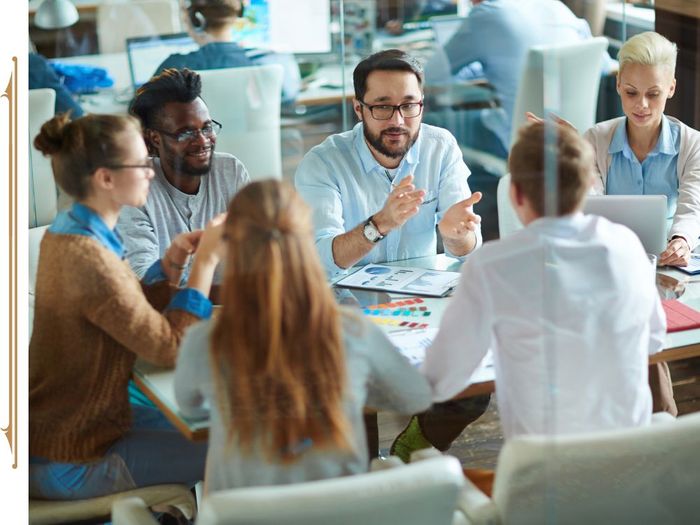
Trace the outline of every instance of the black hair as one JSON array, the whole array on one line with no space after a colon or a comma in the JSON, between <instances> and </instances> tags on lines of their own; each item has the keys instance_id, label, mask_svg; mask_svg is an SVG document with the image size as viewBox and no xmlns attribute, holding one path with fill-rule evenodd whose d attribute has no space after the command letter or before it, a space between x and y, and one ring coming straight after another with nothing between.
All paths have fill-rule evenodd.
<instances>
[{"instance_id":1,"label":"black hair","mask_svg":"<svg viewBox=\"0 0 700 525\"><path fill-rule=\"evenodd\" d=\"M192 0L187 10L192 26L198 30L213 29L218 29L233 23L235 19L243 16L244 4L243 0Z\"/></svg>"},{"instance_id":2,"label":"black hair","mask_svg":"<svg viewBox=\"0 0 700 525\"><path fill-rule=\"evenodd\" d=\"M398 49L390 49L373 54L364 59L358 64L353 73L353 78L355 94L356 99L362 101L367 90L367 79L370 73L377 70L386 71L404 71L412 73L417 77L419 84L422 88L424 76L422 67L417 59Z\"/></svg>"},{"instance_id":3,"label":"black hair","mask_svg":"<svg viewBox=\"0 0 700 525\"><path fill-rule=\"evenodd\" d=\"M189 103L201 96L201 79L199 74L186 68L182 69L171 68L163 70L160 74L153 77L138 89L129 107L129 113L137 117L145 129L154 127L159 119L161 110L167 103L174 102Z\"/></svg>"}]
</instances>

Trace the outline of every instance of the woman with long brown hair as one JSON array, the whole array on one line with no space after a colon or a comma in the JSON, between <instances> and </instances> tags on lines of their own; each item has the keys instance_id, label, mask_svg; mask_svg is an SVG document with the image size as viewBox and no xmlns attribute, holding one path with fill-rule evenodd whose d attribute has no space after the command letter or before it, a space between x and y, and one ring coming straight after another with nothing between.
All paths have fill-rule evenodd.
<instances>
[{"instance_id":1,"label":"woman with long brown hair","mask_svg":"<svg viewBox=\"0 0 700 525\"><path fill-rule=\"evenodd\" d=\"M368 455L362 415L364 406L413 413L426 409L430 403L430 392L424 379L396 350L377 327L358 314L338 306L328 285L314 246L310 210L290 185L273 180L251 183L232 199L225 227L226 248L223 306L217 319L195 325L185 337L178 360L175 384L178 403L185 414L194 417L211 413L210 441L206 477L208 491L233 487L289 483L358 473L367 470Z\"/></svg>"}]
</instances>

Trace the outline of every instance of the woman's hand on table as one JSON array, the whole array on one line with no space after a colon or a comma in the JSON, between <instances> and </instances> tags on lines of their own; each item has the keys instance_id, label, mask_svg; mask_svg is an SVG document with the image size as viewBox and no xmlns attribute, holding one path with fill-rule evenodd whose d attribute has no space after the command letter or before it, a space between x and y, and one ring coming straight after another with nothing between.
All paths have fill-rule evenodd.
<instances>
[{"instance_id":1,"label":"woman's hand on table","mask_svg":"<svg viewBox=\"0 0 700 525\"><path fill-rule=\"evenodd\" d=\"M670 240L665 251L659 255L659 265L682 266L686 266L689 264L691 251L688 243L683 237L675 237Z\"/></svg>"}]
</instances>

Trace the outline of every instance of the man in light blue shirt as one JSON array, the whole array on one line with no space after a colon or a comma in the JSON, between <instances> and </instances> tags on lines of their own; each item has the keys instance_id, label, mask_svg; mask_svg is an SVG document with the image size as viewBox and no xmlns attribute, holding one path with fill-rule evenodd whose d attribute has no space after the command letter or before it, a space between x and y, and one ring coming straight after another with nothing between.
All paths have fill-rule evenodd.
<instances>
[{"instance_id":1,"label":"man in light blue shirt","mask_svg":"<svg viewBox=\"0 0 700 525\"><path fill-rule=\"evenodd\" d=\"M327 272L332 275L358 263L383 262L436 254L436 224L440 231L446 252L458 258L469 254L481 244L480 219L471 206L480 200L481 193L471 194L467 181L469 173L455 139L446 130L421 124L423 100L423 71L416 60L400 50L387 50L370 56L359 63L353 74L355 91L354 110L360 122L352 130L329 137L305 156L296 173L296 188L314 211L316 245ZM488 408L489 395L442 403L414 418L393 444L390 452L407 460L412 450L432 446L445 451L466 426L477 418Z\"/></svg>"},{"instance_id":2,"label":"man in light blue shirt","mask_svg":"<svg viewBox=\"0 0 700 525\"><path fill-rule=\"evenodd\" d=\"M517 88L528 51L532 46L575 43L592 37L590 28L585 20L578 18L559 0L471 0L474 6L460 28L446 44L444 50L450 65L451 73L462 79L469 79L471 69L466 67L478 60L483 67L483 74L495 88L501 103L500 110L483 110L480 116L487 133L493 133L491 148L476 144L468 144L505 157L510 145L512 119ZM604 72L616 68L616 62L606 55L607 59L604 63ZM474 133L474 137L479 143L483 141L482 133Z\"/></svg>"},{"instance_id":3,"label":"man in light blue shirt","mask_svg":"<svg viewBox=\"0 0 700 525\"><path fill-rule=\"evenodd\" d=\"M354 109L360 121L352 130L329 137L305 156L296 173L295 181L298 191L313 208L317 247L326 270L332 275L358 263L384 262L436 254L436 225L438 225L447 254L459 257L467 255L481 244L480 219L472 210L472 205L480 200L481 193L471 194L467 181L469 173L455 139L446 130L421 124L423 71L415 59L398 50L388 50L371 56L361 62L354 71L355 96Z\"/></svg>"}]
</instances>

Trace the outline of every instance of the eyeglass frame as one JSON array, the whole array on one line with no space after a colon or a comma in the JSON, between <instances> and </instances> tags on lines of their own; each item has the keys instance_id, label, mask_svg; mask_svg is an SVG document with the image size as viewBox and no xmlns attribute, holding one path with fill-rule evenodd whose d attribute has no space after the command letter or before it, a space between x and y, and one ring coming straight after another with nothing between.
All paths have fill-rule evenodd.
<instances>
[{"instance_id":1,"label":"eyeglass frame","mask_svg":"<svg viewBox=\"0 0 700 525\"><path fill-rule=\"evenodd\" d=\"M223 127L221 123L211 118L209 126L212 126L212 135L208 135L204 133L203 128L197 129L191 129L179 132L171 132L161 129L152 127L148 129L161 133L174 139L177 143L183 144L193 140L200 134L205 137L211 139L213 134L214 137L220 132ZM185 137L184 139L180 140L181 135ZM213 128L218 127L218 130Z\"/></svg>"},{"instance_id":2,"label":"eyeglass frame","mask_svg":"<svg viewBox=\"0 0 700 525\"><path fill-rule=\"evenodd\" d=\"M148 157L150 164L118 164L104 165L103 167L114 170L121 169L127 169L131 168L138 169L138 168L143 169L149 169L155 172L155 163L152 157Z\"/></svg>"},{"instance_id":3,"label":"eyeglass frame","mask_svg":"<svg viewBox=\"0 0 700 525\"><path fill-rule=\"evenodd\" d=\"M417 102L406 102L402 104L397 105L385 104L377 104L371 105L367 104L362 100L357 100L361 105L369 109L371 115L373 119L382 121L385 120L391 120L398 109L400 116L404 119L411 119L419 117L422 113L424 105L424 99ZM384 108L392 107L392 113L386 118L379 118L375 117L374 112L374 108L378 107L386 107ZM417 115L406 117L403 113L402 107L407 105L418 105L420 109Z\"/></svg>"}]
</instances>

